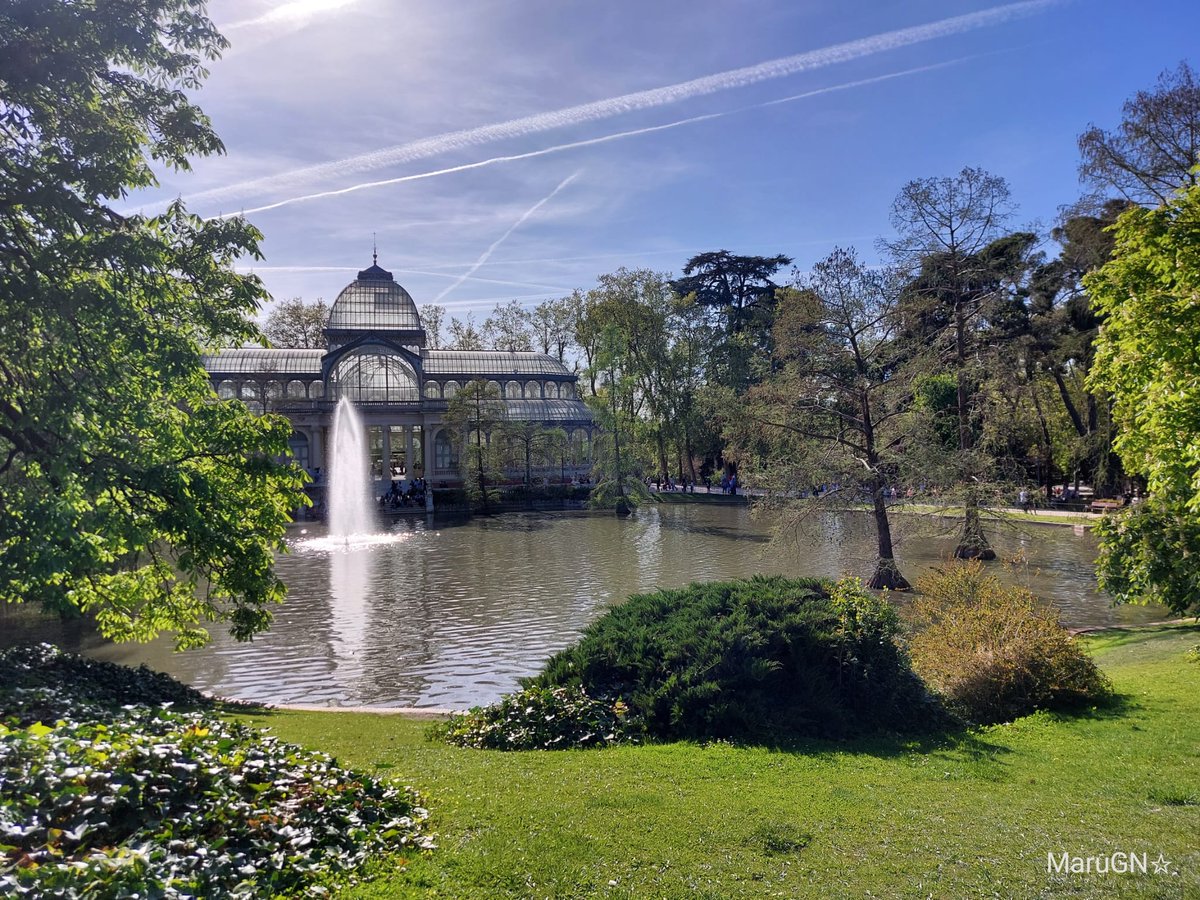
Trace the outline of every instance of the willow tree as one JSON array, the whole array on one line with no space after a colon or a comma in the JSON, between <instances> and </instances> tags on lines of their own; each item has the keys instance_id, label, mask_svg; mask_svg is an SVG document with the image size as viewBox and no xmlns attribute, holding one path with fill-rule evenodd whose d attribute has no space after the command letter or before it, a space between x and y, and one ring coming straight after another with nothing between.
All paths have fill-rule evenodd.
<instances>
[{"instance_id":1,"label":"willow tree","mask_svg":"<svg viewBox=\"0 0 1200 900\"><path fill-rule=\"evenodd\" d=\"M897 336L901 326L897 312L901 284L895 273L867 268L852 250L837 249L788 291L782 292L775 316L773 372L763 383L751 389L732 421L731 432L743 444L765 447L763 469L784 528L814 511L814 497L796 498L816 482L838 484L838 490L825 496L840 505L867 503L873 516L877 541L876 562L868 585L875 588L906 589L910 586L896 564L886 498L902 469L911 383L898 375L903 354Z\"/></svg>"},{"instance_id":2,"label":"willow tree","mask_svg":"<svg viewBox=\"0 0 1200 900\"><path fill-rule=\"evenodd\" d=\"M267 296L259 279L235 272L236 260L258 257L258 232L240 219L202 222L176 203L160 216L123 215L114 209L130 190L155 185L152 163L186 170L189 157L222 152L221 143L204 114L187 97L207 75L204 66L227 46L197 0L137 0L102 4L44 0L0 5L0 602L38 602L58 611L85 610L112 639L147 639L170 630L180 646L203 643L208 635L198 623L227 621L235 638L246 639L270 624L270 606L286 593L272 566L292 510L304 502L299 468L276 461L286 455L290 427L282 417L254 417L240 401L218 402L201 361L202 351L264 340L252 319Z\"/></svg>"}]
</instances>

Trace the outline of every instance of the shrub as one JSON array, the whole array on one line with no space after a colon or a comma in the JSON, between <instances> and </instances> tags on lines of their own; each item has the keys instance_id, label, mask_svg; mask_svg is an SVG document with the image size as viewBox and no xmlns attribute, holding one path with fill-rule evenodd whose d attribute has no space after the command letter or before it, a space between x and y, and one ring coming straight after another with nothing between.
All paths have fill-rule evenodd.
<instances>
[{"instance_id":1,"label":"shrub","mask_svg":"<svg viewBox=\"0 0 1200 900\"><path fill-rule=\"evenodd\" d=\"M1093 703L1109 695L1108 681L1060 623L1056 612L1023 588L1006 586L975 561L936 569L918 582L919 595L912 603L918 630L911 640L910 650L915 670L967 720L981 725L1007 721L1040 709L1062 709Z\"/></svg>"},{"instance_id":2,"label":"shrub","mask_svg":"<svg viewBox=\"0 0 1200 900\"><path fill-rule=\"evenodd\" d=\"M455 716L433 729L436 735L455 745L485 749L514 750L582 748L610 745L634 740L639 730L623 701L592 698L579 687L561 688L530 688L505 697L498 703Z\"/></svg>"},{"instance_id":3,"label":"shrub","mask_svg":"<svg viewBox=\"0 0 1200 900\"><path fill-rule=\"evenodd\" d=\"M14 647L0 652L0 718L12 719L19 725L68 719L102 718L126 705L199 709L213 706L213 702L198 691L165 674L154 671L143 665L133 668L66 653L48 643Z\"/></svg>"},{"instance_id":4,"label":"shrub","mask_svg":"<svg viewBox=\"0 0 1200 900\"><path fill-rule=\"evenodd\" d=\"M371 854L400 847L433 848L422 824L428 815L411 789L392 786L337 766L329 756L295 747L207 711L180 712L167 708L178 699L211 706L202 696L164 675L85 660L42 646L0 653L0 677L12 678L0 693L0 894L33 897L142 897L252 896L303 891L333 877L349 877ZM62 673L75 673L56 693L50 683ZM53 709L56 715L43 721L31 720L32 713Z\"/></svg>"},{"instance_id":5,"label":"shrub","mask_svg":"<svg viewBox=\"0 0 1200 900\"><path fill-rule=\"evenodd\" d=\"M589 626L578 643L549 659L542 673L525 685L538 688L579 686L592 696L621 697L651 736L658 739L784 739L800 736L843 736L882 729L917 730L939 723L939 711L893 639L898 627L890 605L849 582L833 587L816 580L758 577L743 581L696 584L680 589L633 596Z\"/></svg>"}]
</instances>

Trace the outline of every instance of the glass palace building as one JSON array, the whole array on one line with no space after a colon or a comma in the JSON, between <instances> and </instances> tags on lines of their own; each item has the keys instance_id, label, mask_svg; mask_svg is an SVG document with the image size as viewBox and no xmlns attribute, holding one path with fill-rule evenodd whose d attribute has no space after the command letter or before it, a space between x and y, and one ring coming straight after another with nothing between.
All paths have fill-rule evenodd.
<instances>
[{"instance_id":1,"label":"glass palace building","mask_svg":"<svg viewBox=\"0 0 1200 900\"><path fill-rule=\"evenodd\" d=\"M567 452L537 473L555 482L588 473L595 425L587 406L578 397L577 376L553 356L532 352L438 350L426 347L426 333L411 295L386 271L374 263L342 291L333 304L325 327L326 349L228 349L203 358L220 398L241 398L253 411L283 414L291 421L294 432L290 443L294 459L321 483L326 473L326 453L335 405L343 398L350 398L366 426L375 479L424 477L435 487L460 485L456 446L442 423L448 400L467 383L482 378L498 388L510 420L563 428L569 439ZM518 479L525 469L514 460L513 473Z\"/></svg>"}]
</instances>

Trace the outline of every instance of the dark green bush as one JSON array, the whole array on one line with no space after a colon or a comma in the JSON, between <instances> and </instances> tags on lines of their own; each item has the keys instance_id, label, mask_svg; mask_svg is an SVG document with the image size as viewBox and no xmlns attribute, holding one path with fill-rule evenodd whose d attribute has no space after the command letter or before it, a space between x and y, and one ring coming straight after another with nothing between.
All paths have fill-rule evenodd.
<instances>
[{"instance_id":1,"label":"dark green bush","mask_svg":"<svg viewBox=\"0 0 1200 900\"><path fill-rule=\"evenodd\" d=\"M576 645L552 657L527 687L580 686L593 696L622 697L650 736L659 739L709 739L778 740L801 736L839 737L880 730L921 730L941 724L941 713L893 640L898 630L896 615L888 603L865 592L855 581L831 585L815 580L757 577L746 581L694 584L686 588L633 596L591 625Z\"/></svg>"},{"instance_id":2,"label":"dark green bush","mask_svg":"<svg viewBox=\"0 0 1200 900\"><path fill-rule=\"evenodd\" d=\"M942 694L955 712L972 723L989 724L1008 721L1041 709L1067 709L1096 703L1110 694L1109 684L1094 662L1060 623L1056 612L1025 589L1005 585L976 561L940 568L921 579L913 606L918 630L909 643L914 667L933 689Z\"/></svg>"},{"instance_id":3,"label":"dark green bush","mask_svg":"<svg viewBox=\"0 0 1200 900\"><path fill-rule=\"evenodd\" d=\"M348 878L372 854L402 848L433 848L423 824L428 815L411 789L393 786L337 766L329 756L289 745L206 710L181 712L165 707L177 702L198 706L211 705L204 697L162 674L88 661L42 646L0 653L0 676L9 679L0 690L0 895L32 897L217 897L309 892L332 878ZM55 713L41 721L31 718L38 711Z\"/></svg>"},{"instance_id":4,"label":"dark green bush","mask_svg":"<svg viewBox=\"0 0 1200 900\"><path fill-rule=\"evenodd\" d=\"M20 725L68 719L103 718L111 711L130 704L151 707L173 706L177 709L199 709L213 706L213 702L198 691L169 676L142 665L136 668L95 660L64 652L48 643L10 648L0 652L0 719L13 719Z\"/></svg>"},{"instance_id":5,"label":"dark green bush","mask_svg":"<svg viewBox=\"0 0 1200 900\"><path fill-rule=\"evenodd\" d=\"M594 698L578 687L565 688L532 688L504 697L501 701L486 708L475 708L464 714L454 716L434 729L434 734L455 745L485 749L516 750L587 748L626 742L636 739L639 728L624 702Z\"/></svg>"}]
</instances>

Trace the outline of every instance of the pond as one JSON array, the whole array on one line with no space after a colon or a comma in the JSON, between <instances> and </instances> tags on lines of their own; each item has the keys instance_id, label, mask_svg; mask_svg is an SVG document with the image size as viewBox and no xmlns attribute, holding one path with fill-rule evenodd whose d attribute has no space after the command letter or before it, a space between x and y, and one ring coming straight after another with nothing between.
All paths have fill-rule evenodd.
<instances>
[{"instance_id":1,"label":"pond","mask_svg":"<svg viewBox=\"0 0 1200 900\"><path fill-rule=\"evenodd\" d=\"M701 502L645 505L628 521L601 513L521 513L456 521L399 520L389 526L395 540L362 549L331 551L320 542L321 526L293 531L292 552L279 558L278 571L290 589L270 631L249 643L234 642L216 628L209 646L177 655L166 640L143 646L102 643L87 627L5 615L2 642L44 638L97 657L130 664L144 662L210 693L258 702L460 708L492 701L517 687L517 678L535 673L547 656L568 644L609 605L637 592L759 573L828 576L870 573L874 542L869 516L855 513L827 514L808 523L809 539L789 547L769 544L769 527L744 506ZM1111 605L1097 590L1093 574L1094 539L1069 527L1030 525L993 534L993 543L1001 558L1021 558L1022 565L1005 573L1056 605L1069 626L1138 623L1166 617L1163 609ZM950 553L955 538L901 522L897 554L910 581Z\"/></svg>"}]
</instances>

